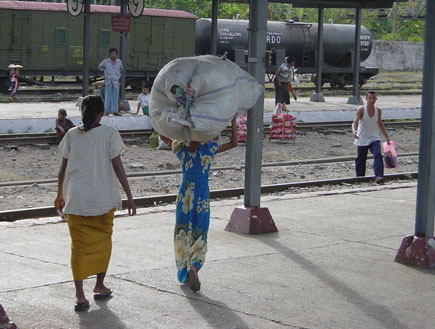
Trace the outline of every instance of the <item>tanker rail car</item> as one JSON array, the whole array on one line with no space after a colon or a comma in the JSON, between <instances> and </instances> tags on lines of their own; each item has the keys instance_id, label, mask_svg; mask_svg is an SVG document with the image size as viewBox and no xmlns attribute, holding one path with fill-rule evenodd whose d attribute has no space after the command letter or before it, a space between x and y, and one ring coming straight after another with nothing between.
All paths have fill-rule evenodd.
<instances>
[{"instance_id":1,"label":"tanker rail car","mask_svg":"<svg viewBox=\"0 0 435 329\"><path fill-rule=\"evenodd\" d=\"M66 3L31 2L0 0L0 88L4 90L9 87L9 74L7 68L9 64L18 64L24 67L20 72L20 80L35 82L32 78L43 76L76 76L78 81L82 75L83 63L83 16L73 17L67 12ZM211 19L198 19L195 15L182 11L145 8L141 17L131 20L131 29L127 37L126 57L123 62L126 69L126 83L134 88L139 88L144 81L152 82L161 68L172 59L210 53ZM295 57L298 73L315 75L317 28L317 24L270 21L268 25L267 38L266 71L271 77L287 55ZM352 71L351 64L355 29L353 25L324 24L324 65L321 83L329 82L333 88L341 88L348 84L352 84ZM119 15L119 6L91 5L89 73L93 82L103 74L96 68L102 59L108 57L108 50L113 47L119 48L119 32L112 32L111 23L111 15ZM248 33L248 21L219 19L218 24L218 54L227 54L230 59L246 69L247 65ZM361 33L361 62L370 55L372 44L370 32L362 26ZM378 73L378 68L360 67L360 85Z\"/></svg>"},{"instance_id":2,"label":"tanker rail car","mask_svg":"<svg viewBox=\"0 0 435 329\"><path fill-rule=\"evenodd\" d=\"M49 76L82 76L83 58L83 16L73 17L68 13L65 3L30 2L19 1L0 1L0 86L7 88L9 84L8 64L19 64L24 67L20 72L20 77ZM128 36L125 64L127 84L139 87L143 80L152 80L166 63L178 57L192 56L194 52L196 16L183 11L154 9L146 8L141 17L131 20L131 31ZM119 15L119 6L91 5L90 48L89 60L90 76L102 76L97 67L101 60L107 57L109 49L114 47L119 49L120 38L118 32L112 32L111 15Z\"/></svg>"},{"instance_id":3,"label":"tanker rail car","mask_svg":"<svg viewBox=\"0 0 435 329\"><path fill-rule=\"evenodd\" d=\"M270 75L274 74L280 65L284 62L285 56L294 57L299 74L311 74L314 82L316 67L318 25L313 23L296 23L292 21L268 21L267 26L267 54L266 73ZM334 24L324 24L324 64L322 72L322 83L329 82L332 88L342 88L347 84L352 84L352 58L353 54L355 29L354 25ZM217 25L218 29L217 46L217 53L222 55L226 53L229 58L243 67L247 67L248 31L249 22L245 20L235 20L219 19ZM196 37L195 54L201 54L209 53L210 46L211 20L202 18L196 22ZM372 41L370 33L367 28L361 26L361 34L360 38L361 50L360 56L361 62L368 58L372 49ZM378 74L378 68L368 68L360 66L360 85L365 84L370 77Z\"/></svg>"}]
</instances>

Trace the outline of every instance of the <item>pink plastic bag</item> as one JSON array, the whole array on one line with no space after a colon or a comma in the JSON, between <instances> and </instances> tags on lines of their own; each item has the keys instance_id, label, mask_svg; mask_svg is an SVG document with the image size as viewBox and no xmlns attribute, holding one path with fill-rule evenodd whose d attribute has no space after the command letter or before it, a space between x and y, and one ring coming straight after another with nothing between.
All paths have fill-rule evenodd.
<instances>
[{"instance_id":1,"label":"pink plastic bag","mask_svg":"<svg viewBox=\"0 0 435 329\"><path fill-rule=\"evenodd\" d=\"M384 142L383 145L385 168L390 169L396 168L398 167L397 154L394 146L394 142L390 140L389 144L388 142Z\"/></svg>"}]
</instances>

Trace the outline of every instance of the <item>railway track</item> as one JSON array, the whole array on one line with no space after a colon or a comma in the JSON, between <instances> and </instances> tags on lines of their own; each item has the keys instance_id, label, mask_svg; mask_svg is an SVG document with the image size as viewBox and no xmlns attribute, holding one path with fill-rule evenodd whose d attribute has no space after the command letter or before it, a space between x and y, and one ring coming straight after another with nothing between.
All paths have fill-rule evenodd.
<instances>
[{"instance_id":1,"label":"railway track","mask_svg":"<svg viewBox=\"0 0 435 329\"><path fill-rule=\"evenodd\" d=\"M346 162L354 161L356 156L348 156L331 158L298 160L292 161L287 161L264 163L262 164L261 168L282 167L286 167L302 165L323 164L328 164ZM52 184L57 182L57 178L49 178L47 179L42 179L18 181L0 182L0 188L6 187L29 186L36 184L42 185L45 184ZM151 171L143 172L127 173L127 177L131 179L148 177L152 177L174 175L182 175L182 170L163 170L161 171ZM244 165L239 166L227 166L215 167L210 170L213 172L244 169ZM398 158L417 157L419 153L398 154ZM368 155L368 159L373 159L373 155Z\"/></svg>"},{"instance_id":2,"label":"railway track","mask_svg":"<svg viewBox=\"0 0 435 329\"><path fill-rule=\"evenodd\" d=\"M45 144L57 144L56 133L22 133L20 134L0 134L0 145L22 145ZM303 122L297 123L297 130L298 132L318 130L327 130L332 131L337 130L344 130L342 129L350 130L352 122L350 121L338 121L334 122L317 122L305 123ZM151 130L147 129L142 130L123 130L119 132L124 139L129 139L148 138L151 134ZM391 121L385 120L384 125L388 128L402 128L406 127L411 128L418 128L420 125L420 120L400 121ZM268 134L270 131L268 124L263 126L264 134ZM222 134L228 134L230 130L227 128Z\"/></svg>"},{"instance_id":3,"label":"railway track","mask_svg":"<svg viewBox=\"0 0 435 329\"><path fill-rule=\"evenodd\" d=\"M330 185L346 185L373 181L374 176L368 176L364 177L351 177L334 179L310 181L290 183L281 184L265 185L261 187L261 193L274 193L284 191L293 188L314 187L318 187ZM49 207L42 207L27 209L19 209L0 211L0 221L14 221L23 219L49 217L57 216L57 212L55 208L51 206ZM168 194L164 195L160 195L144 197L139 197L134 199L137 207L151 207L160 204L175 202L177 194ZM210 190L210 199L222 199L236 197L240 196L244 194L244 188L234 188L230 189ZM418 172L407 172L404 173L385 175L386 181L406 179L414 178L418 178ZM123 206L126 206L126 200L123 200Z\"/></svg>"}]
</instances>

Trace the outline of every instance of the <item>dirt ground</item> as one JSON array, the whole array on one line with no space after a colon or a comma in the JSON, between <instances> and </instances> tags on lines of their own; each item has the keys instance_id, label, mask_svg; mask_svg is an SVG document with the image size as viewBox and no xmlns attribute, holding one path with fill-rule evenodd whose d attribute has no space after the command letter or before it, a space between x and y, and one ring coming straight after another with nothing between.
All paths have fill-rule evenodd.
<instances>
[{"instance_id":1,"label":"dirt ground","mask_svg":"<svg viewBox=\"0 0 435 329\"><path fill-rule=\"evenodd\" d=\"M295 142L281 142L274 140L263 139L263 163L348 156L355 156L356 150L350 130L340 132L313 132L299 133ZM40 146L0 147L0 182L56 178L60 162L60 156L55 145ZM263 168L262 173L262 185L271 184L354 176L354 166L353 161L331 164L321 164ZM127 173L160 171L178 169L178 162L172 151L152 149L149 144L139 141L129 141L128 150L122 158ZM52 205L57 193L57 184L38 184L28 186L0 187L0 209L5 210L46 206ZM220 170L219 167L228 166L243 166L245 162L245 144L240 143L237 148L221 154L216 157L210 177L210 189L235 188L244 186L244 171L241 167L234 170ZM417 153L419 145L419 129L395 129L388 132L394 142L399 156L399 169L386 170L386 173L417 171L418 167L418 157L408 157L400 158L400 154ZM181 174L167 176L157 176L134 178L129 179L133 195L137 197L170 193L176 193L181 179ZM373 160L368 160L366 175L373 175L371 164Z\"/></svg>"}]
</instances>

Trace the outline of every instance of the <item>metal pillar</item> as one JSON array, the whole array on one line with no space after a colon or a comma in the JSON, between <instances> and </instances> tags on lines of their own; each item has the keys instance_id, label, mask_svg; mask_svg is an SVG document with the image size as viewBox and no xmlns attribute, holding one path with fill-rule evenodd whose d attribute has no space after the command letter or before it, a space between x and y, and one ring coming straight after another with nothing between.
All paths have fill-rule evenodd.
<instances>
[{"instance_id":1,"label":"metal pillar","mask_svg":"<svg viewBox=\"0 0 435 329\"><path fill-rule=\"evenodd\" d=\"M84 17L83 40L83 69L82 92L82 96L84 97L88 95L89 87L89 60L90 38L90 0L86 0L84 4Z\"/></svg>"},{"instance_id":2,"label":"metal pillar","mask_svg":"<svg viewBox=\"0 0 435 329\"><path fill-rule=\"evenodd\" d=\"M237 208L233 211L230 221L225 229L229 231L244 233L264 233L278 231L267 208L260 207L261 189L262 140L263 134L264 95L262 95L252 109L248 111L247 130L245 183L244 208ZM264 85L265 71L266 39L267 23L268 1L264 1L250 0L249 40L248 61L248 70L251 75L255 77L260 84Z\"/></svg>"},{"instance_id":3,"label":"metal pillar","mask_svg":"<svg viewBox=\"0 0 435 329\"><path fill-rule=\"evenodd\" d=\"M120 97L121 100L125 100L125 96L126 76L126 47L127 49L126 42L126 32L120 32L120 51L119 56L123 64L123 69L121 75ZM123 16L127 15L127 8L128 0L121 0L120 5L120 12L121 16Z\"/></svg>"},{"instance_id":4,"label":"metal pillar","mask_svg":"<svg viewBox=\"0 0 435 329\"><path fill-rule=\"evenodd\" d=\"M260 206L261 186L262 142L262 134L264 103L264 96L259 98L254 108L248 111L247 128L246 160L245 183L245 194L244 201L246 207ZM264 85L265 67L266 41L267 19L267 1L255 1L251 0L250 7L249 45L248 56L248 72L257 79L260 84Z\"/></svg>"},{"instance_id":5,"label":"metal pillar","mask_svg":"<svg viewBox=\"0 0 435 329\"><path fill-rule=\"evenodd\" d=\"M318 24L317 47L317 55L316 60L317 58L316 69L316 92L310 97L310 101L317 102L325 102L325 100L321 90L322 73L323 63L324 52L323 43L323 35L324 13L324 6L319 5L318 12Z\"/></svg>"},{"instance_id":6,"label":"metal pillar","mask_svg":"<svg viewBox=\"0 0 435 329\"><path fill-rule=\"evenodd\" d=\"M217 29L217 25L218 9L219 1L217 0L212 0L212 14L211 27L210 48L210 54L215 55L217 54L217 33L218 33Z\"/></svg>"},{"instance_id":7,"label":"metal pillar","mask_svg":"<svg viewBox=\"0 0 435 329\"><path fill-rule=\"evenodd\" d=\"M395 260L404 264L415 265L427 267L435 267L434 224L435 207L434 203L435 197L435 153L433 150L435 146L435 1L426 1L426 18L424 54L422 105L420 139L419 162L419 174L417 192L415 234L405 237L400 247Z\"/></svg>"},{"instance_id":8,"label":"metal pillar","mask_svg":"<svg viewBox=\"0 0 435 329\"><path fill-rule=\"evenodd\" d=\"M423 80L422 106L420 140L419 163L419 175L417 193L417 206L415 230L417 236L433 237L434 233L434 220L435 180L435 152L432 151L435 146L435 95L435 16L434 12L435 8L435 1L427 1L427 11L432 10L432 21L427 13L426 18L426 31L424 59Z\"/></svg>"},{"instance_id":9,"label":"metal pillar","mask_svg":"<svg viewBox=\"0 0 435 329\"><path fill-rule=\"evenodd\" d=\"M361 21L361 7L357 7L356 10L355 29L355 33L354 48L352 61L353 69L353 95L348 99L347 104L351 104L362 105L363 102L360 96L359 85L360 56L361 42L360 43Z\"/></svg>"}]
</instances>

